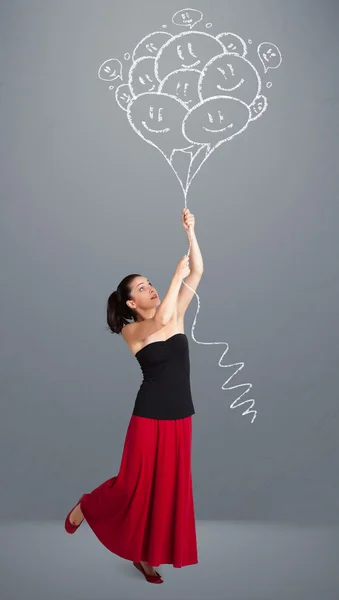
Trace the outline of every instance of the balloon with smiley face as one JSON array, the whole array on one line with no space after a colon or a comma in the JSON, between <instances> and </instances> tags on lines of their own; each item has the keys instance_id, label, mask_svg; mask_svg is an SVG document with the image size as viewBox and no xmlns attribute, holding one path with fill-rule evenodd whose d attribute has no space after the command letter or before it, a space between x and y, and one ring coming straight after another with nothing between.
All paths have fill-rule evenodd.
<instances>
[{"instance_id":1,"label":"balloon with smiley face","mask_svg":"<svg viewBox=\"0 0 339 600\"><path fill-rule=\"evenodd\" d=\"M166 32L154 32L144 37L137 45L134 50L132 56L132 60L135 61L140 58L147 57L155 57L162 46L165 43L174 36Z\"/></svg>"},{"instance_id":2,"label":"balloon with smiley face","mask_svg":"<svg viewBox=\"0 0 339 600\"><path fill-rule=\"evenodd\" d=\"M200 71L193 69L184 70L180 69L169 74L161 83L159 87L159 92L163 92L175 96L184 102L189 109L199 102L198 87L198 83L200 75Z\"/></svg>"},{"instance_id":3,"label":"balloon with smiley face","mask_svg":"<svg viewBox=\"0 0 339 600\"><path fill-rule=\"evenodd\" d=\"M188 111L184 103L176 97L167 94L155 92L157 93L146 93L138 96L128 105L127 115L129 122L138 135L143 138L146 142L156 147L163 153L167 160L170 160L173 151L190 147L193 144L185 138L182 132L182 122Z\"/></svg>"},{"instance_id":4,"label":"balloon with smiley face","mask_svg":"<svg viewBox=\"0 0 339 600\"><path fill-rule=\"evenodd\" d=\"M246 128L250 117L250 112L246 103L232 97L221 97L209 98L201 102L190 110L183 120L183 132L188 141L194 143L209 144L211 150L216 148L222 143L230 140Z\"/></svg>"},{"instance_id":5,"label":"balloon with smiley face","mask_svg":"<svg viewBox=\"0 0 339 600\"><path fill-rule=\"evenodd\" d=\"M121 84L116 90L115 94L115 98L119 107L126 111L127 111L127 107L129 103L132 99L133 98L132 93L128 84Z\"/></svg>"},{"instance_id":6,"label":"balloon with smiley face","mask_svg":"<svg viewBox=\"0 0 339 600\"><path fill-rule=\"evenodd\" d=\"M157 93L147 93L139 95L129 104L127 112L127 117L132 127L139 136L148 143L156 147L163 155L173 169L185 193L185 185L173 167L171 161L173 154L175 150L184 150L195 146L184 137L182 130L182 122L188 111L184 103L176 97L167 94L155 92Z\"/></svg>"},{"instance_id":7,"label":"balloon with smiley face","mask_svg":"<svg viewBox=\"0 0 339 600\"><path fill-rule=\"evenodd\" d=\"M213 57L205 66L201 74L198 85L199 97L203 100L217 95L230 96L241 100L249 105L259 93L261 88L261 81L258 73L254 66L245 58L226 53Z\"/></svg>"},{"instance_id":8,"label":"balloon with smiley face","mask_svg":"<svg viewBox=\"0 0 339 600\"><path fill-rule=\"evenodd\" d=\"M209 98L201 102L190 110L183 121L183 132L188 141L197 144L204 144L207 150L204 153L200 152L192 161L186 187L186 195L193 179L204 163L215 149L225 142L230 141L237 135L245 130L250 120L250 110L247 104L238 99L219 96L220 97Z\"/></svg>"},{"instance_id":9,"label":"balloon with smiley face","mask_svg":"<svg viewBox=\"0 0 339 600\"><path fill-rule=\"evenodd\" d=\"M159 82L156 77L154 68L155 66L155 58L148 57L144 57L136 60L132 65L129 72L128 84L134 97L143 93L157 91L159 86Z\"/></svg>"},{"instance_id":10,"label":"balloon with smiley face","mask_svg":"<svg viewBox=\"0 0 339 600\"><path fill-rule=\"evenodd\" d=\"M157 78L161 81L169 74L174 71L180 69L196 69L201 71L206 63L214 56L226 51L223 44L213 36L203 32L193 31L186 31L173 37L162 46L156 57L155 71Z\"/></svg>"}]
</instances>

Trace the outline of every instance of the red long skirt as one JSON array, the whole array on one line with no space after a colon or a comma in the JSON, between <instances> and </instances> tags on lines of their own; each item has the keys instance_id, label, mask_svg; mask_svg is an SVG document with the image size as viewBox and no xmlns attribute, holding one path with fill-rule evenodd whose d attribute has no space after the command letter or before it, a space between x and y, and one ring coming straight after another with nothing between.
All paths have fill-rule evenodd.
<instances>
[{"instance_id":1,"label":"red long skirt","mask_svg":"<svg viewBox=\"0 0 339 600\"><path fill-rule=\"evenodd\" d=\"M192 428L192 417L175 420L158 420L132 415L128 427L118 476L112 477L84 496L81 502L81 509L88 524L101 543L109 550L122 558L132 561L144 561L153 566L164 564L171 564L177 568L198 563L191 464Z\"/></svg>"}]
</instances>

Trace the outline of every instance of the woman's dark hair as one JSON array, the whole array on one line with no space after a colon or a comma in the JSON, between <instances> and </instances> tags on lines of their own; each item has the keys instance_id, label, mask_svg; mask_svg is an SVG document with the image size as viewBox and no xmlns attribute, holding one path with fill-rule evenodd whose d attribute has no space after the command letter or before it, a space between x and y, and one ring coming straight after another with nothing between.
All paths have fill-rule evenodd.
<instances>
[{"instance_id":1,"label":"woman's dark hair","mask_svg":"<svg viewBox=\"0 0 339 600\"><path fill-rule=\"evenodd\" d=\"M117 291L115 291L109 296L107 304L107 322L109 329L112 333L120 334L124 325L125 325L132 320L136 321L137 315L133 309L129 308L125 301L131 300L131 284L134 279L141 275L137 274L130 274L121 281L118 286Z\"/></svg>"}]
</instances>

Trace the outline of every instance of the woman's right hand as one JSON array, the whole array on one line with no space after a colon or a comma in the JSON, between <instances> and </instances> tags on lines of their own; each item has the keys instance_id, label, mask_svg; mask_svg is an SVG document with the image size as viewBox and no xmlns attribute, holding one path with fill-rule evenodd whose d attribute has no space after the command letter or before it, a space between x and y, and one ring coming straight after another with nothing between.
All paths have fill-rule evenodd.
<instances>
[{"instance_id":1,"label":"woman's right hand","mask_svg":"<svg viewBox=\"0 0 339 600\"><path fill-rule=\"evenodd\" d=\"M189 258L187 254L185 254L180 260L177 265L176 267L175 274L182 279L186 278L189 275L190 271L189 262Z\"/></svg>"}]
</instances>

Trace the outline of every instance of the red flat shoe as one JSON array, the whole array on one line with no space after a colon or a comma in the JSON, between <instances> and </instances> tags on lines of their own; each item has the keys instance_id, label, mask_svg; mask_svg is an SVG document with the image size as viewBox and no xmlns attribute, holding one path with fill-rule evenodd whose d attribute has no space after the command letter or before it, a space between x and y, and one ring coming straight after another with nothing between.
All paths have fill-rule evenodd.
<instances>
[{"instance_id":1,"label":"red flat shoe","mask_svg":"<svg viewBox=\"0 0 339 600\"><path fill-rule=\"evenodd\" d=\"M84 496L82 496L68 514L65 520L65 529L67 533L72 534L76 531L83 521L84 519L77 525L73 525L69 519L70 515L74 509L81 501L83 497Z\"/></svg>"},{"instance_id":2,"label":"red flat shoe","mask_svg":"<svg viewBox=\"0 0 339 600\"><path fill-rule=\"evenodd\" d=\"M133 564L144 576L147 581L151 583L159 584L163 583L163 580L160 574L155 571L157 575L148 575L145 571L141 564L142 563L133 562Z\"/></svg>"}]
</instances>

